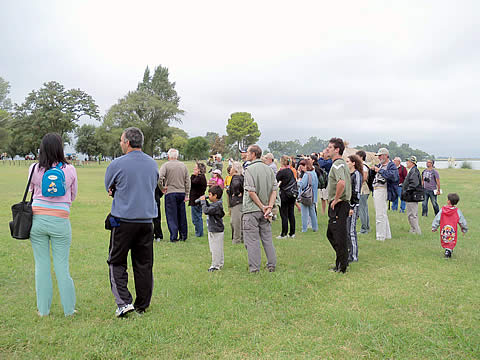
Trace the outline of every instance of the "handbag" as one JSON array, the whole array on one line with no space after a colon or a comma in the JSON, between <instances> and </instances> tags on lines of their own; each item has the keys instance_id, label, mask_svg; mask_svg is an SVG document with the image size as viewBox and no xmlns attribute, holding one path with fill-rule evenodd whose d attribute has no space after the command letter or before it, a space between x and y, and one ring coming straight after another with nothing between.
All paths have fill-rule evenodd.
<instances>
[{"instance_id":1,"label":"handbag","mask_svg":"<svg viewBox=\"0 0 480 360\"><path fill-rule=\"evenodd\" d=\"M29 239L33 216L32 205L33 196L34 192L32 191L31 197L29 202L26 202L27 193L31 183L31 180L37 164L34 164L33 168L28 181L24 194L22 202L15 204L11 207L13 220L9 224L11 234L12 238L22 240Z\"/></svg>"},{"instance_id":2,"label":"handbag","mask_svg":"<svg viewBox=\"0 0 480 360\"><path fill-rule=\"evenodd\" d=\"M313 195L312 182L311 175L307 171L306 175L308 176L308 182L307 186L304 191L300 194L299 198L299 202L305 206L309 207L309 206L313 205Z\"/></svg>"},{"instance_id":3,"label":"handbag","mask_svg":"<svg viewBox=\"0 0 480 360\"><path fill-rule=\"evenodd\" d=\"M295 198L295 200L298 196L298 189L297 182L293 179L289 185L287 185L283 191L289 199L290 198Z\"/></svg>"}]
</instances>

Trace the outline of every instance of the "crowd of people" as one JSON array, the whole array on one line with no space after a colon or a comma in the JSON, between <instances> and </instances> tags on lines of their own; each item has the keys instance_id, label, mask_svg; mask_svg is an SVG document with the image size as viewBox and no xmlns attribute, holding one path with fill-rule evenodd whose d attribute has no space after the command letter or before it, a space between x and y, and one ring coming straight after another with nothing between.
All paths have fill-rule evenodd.
<instances>
[{"instance_id":1,"label":"crowd of people","mask_svg":"<svg viewBox=\"0 0 480 360\"><path fill-rule=\"evenodd\" d=\"M261 271L261 246L267 257L266 270L273 273L278 265L272 232L272 223L279 214L281 221L281 232L276 239L291 239L296 237L295 209L301 213L301 232L319 231L318 212L329 217L326 235L337 257L330 271L345 273L350 263L359 261L357 219L361 222L360 235L370 232L368 197L373 192L376 239L381 242L392 238L388 215L388 202L392 204L392 211L406 212L411 234L421 234L418 218L418 203L422 201L422 215L427 216L429 199L435 213L431 231L441 230L441 243L447 258L451 257L457 240L457 224L464 233L468 230L465 218L456 206L459 201L458 194L448 194L447 206L439 209L436 196L441 194L440 177L432 159L427 162L427 169L420 173L415 155L406 159L406 169L398 159L391 160L388 149L380 148L377 153L378 164L366 164L366 153L362 150L344 157L345 144L341 138L332 138L323 151L306 156L281 156L279 169L271 152L262 156L262 150L256 143L241 151L242 162L230 160L224 179L222 156L218 154L208 163L197 162L191 175L176 149L168 150L168 160L159 169L157 163L142 151L144 136L138 128L130 127L121 134L120 144L124 155L111 162L105 173L105 189L112 198L111 209L104 226L111 231L108 260L111 290L117 306L115 315L120 318L133 311L143 313L149 307L153 289L153 244L163 239L160 204L163 199L170 242L186 241L188 237L186 203L190 208L195 237L204 237L203 214L207 219L207 233L211 256L210 272L219 271L224 265L225 210L229 212L232 244L244 244L247 254L249 272L254 273ZM29 167L32 178L30 188L33 193L33 223L30 236L35 260L35 274L38 314L43 317L49 314L52 297L52 283L50 271L50 245L64 313L68 316L75 314L75 287L69 272L69 251L71 242L70 207L76 196L78 184L75 168L65 159L61 136L48 133L42 140L38 163ZM64 190L59 197L45 194L42 190L48 180L44 175L53 166L64 172ZM136 297L134 301L128 287L127 260L130 253L135 283ZM224 192L227 196L226 210L222 199ZM207 166L212 167L207 181Z\"/></svg>"}]
</instances>

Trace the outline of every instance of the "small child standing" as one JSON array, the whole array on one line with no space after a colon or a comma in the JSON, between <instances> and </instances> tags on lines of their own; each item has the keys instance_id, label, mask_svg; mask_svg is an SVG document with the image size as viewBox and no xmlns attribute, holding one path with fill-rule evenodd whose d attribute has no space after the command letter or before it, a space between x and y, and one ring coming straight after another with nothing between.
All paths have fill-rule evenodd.
<instances>
[{"instance_id":1,"label":"small child standing","mask_svg":"<svg viewBox=\"0 0 480 360\"><path fill-rule=\"evenodd\" d=\"M221 199L223 192L222 188L217 185L212 185L209 190L209 196L210 204L205 200L205 196L200 197L203 213L207 215L207 222L209 246L212 257L211 267L207 270L211 272L219 270L224 266L224 229L223 218L225 214L223 209L223 205Z\"/></svg>"},{"instance_id":2,"label":"small child standing","mask_svg":"<svg viewBox=\"0 0 480 360\"><path fill-rule=\"evenodd\" d=\"M468 229L466 220L461 211L456 206L460 200L458 195L455 193L450 193L447 197L447 206L444 206L435 217L432 223L432 232L436 232L439 226L441 227L440 234L441 244L445 251L445 258L451 258L453 250L457 242L457 224L459 224L463 233L467 233Z\"/></svg>"}]
</instances>

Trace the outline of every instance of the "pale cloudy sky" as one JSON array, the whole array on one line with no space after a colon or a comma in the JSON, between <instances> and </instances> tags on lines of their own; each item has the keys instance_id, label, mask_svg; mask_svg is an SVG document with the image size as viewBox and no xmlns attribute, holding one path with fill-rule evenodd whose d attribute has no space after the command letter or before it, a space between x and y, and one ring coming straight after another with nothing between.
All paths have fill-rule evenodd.
<instances>
[{"instance_id":1,"label":"pale cloudy sky","mask_svg":"<svg viewBox=\"0 0 480 360\"><path fill-rule=\"evenodd\" d=\"M153 68L159 64L168 67L186 113L180 126L192 136L204 135L208 131L225 132L226 122L232 112L245 111L252 113L262 133L260 143L264 145L273 140L306 140L310 135L325 139L338 135L354 144L397 141L439 156L480 156L479 137L480 35L478 23L480 1L407 0L295 1L142 1L56 1L52 0L32 1L0 1L0 76L11 83L11 99L20 104L31 90L40 88L44 82L56 80L68 88L80 88L94 97L103 114L120 98L137 86L147 65Z\"/></svg>"}]
</instances>

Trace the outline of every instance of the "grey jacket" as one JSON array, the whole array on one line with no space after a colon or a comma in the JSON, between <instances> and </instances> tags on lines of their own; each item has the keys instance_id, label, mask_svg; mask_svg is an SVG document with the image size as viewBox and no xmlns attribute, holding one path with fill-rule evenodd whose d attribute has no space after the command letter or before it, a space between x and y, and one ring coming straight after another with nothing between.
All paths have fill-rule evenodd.
<instances>
[{"instance_id":1,"label":"grey jacket","mask_svg":"<svg viewBox=\"0 0 480 360\"><path fill-rule=\"evenodd\" d=\"M223 205L221 200L215 202L210 203L205 200L201 200L202 208L203 213L207 215L207 222L208 232L217 233L224 232L223 218L225 214L223 209Z\"/></svg>"}]
</instances>

